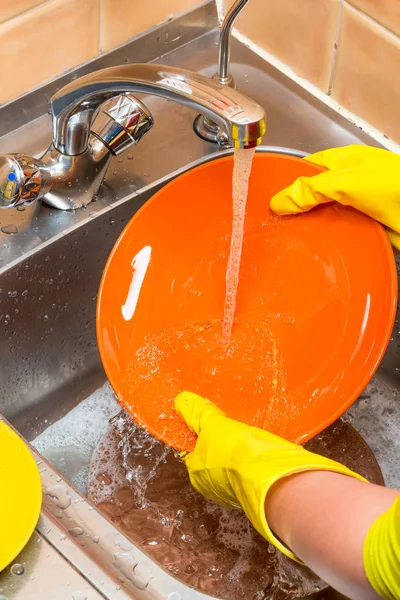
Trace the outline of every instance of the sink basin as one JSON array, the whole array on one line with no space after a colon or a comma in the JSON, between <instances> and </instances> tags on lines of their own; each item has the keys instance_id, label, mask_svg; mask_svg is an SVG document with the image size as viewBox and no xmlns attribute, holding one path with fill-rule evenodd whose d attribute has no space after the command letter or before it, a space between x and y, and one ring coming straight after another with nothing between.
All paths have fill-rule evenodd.
<instances>
[{"instance_id":1,"label":"sink basin","mask_svg":"<svg viewBox=\"0 0 400 600\"><path fill-rule=\"evenodd\" d=\"M99 212L81 222L66 235L60 234L34 252L29 253L0 272L0 337L5 342L0 347L0 411L28 441L32 441L53 423L64 416L106 381L97 347L95 325L96 300L102 272L113 246L127 223L139 208L157 191L180 172L138 194L133 194L117 205ZM211 157L206 158L195 163L207 162ZM230 150L220 154L230 154ZM303 154L286 151L291 154Z\"/></svg>"},{"instance_id":2,"label":"sink basin","mask_svg":"<svg viewBox=\"0 0 400 600\"><path fill-rule=\"evenodd\" d=\"M18 560L25 565L25 577L16 578L10 571L0 573L0 595L20 600L48 597L120 600L205 600L209 597L180 583L158 566L105 519L76 489L84 490L92 439L87 432L102 434L92 416L100 411L103 422L120 410L110 394L106 402L100 389L108 388L96 345L95 326L96 297L103 267L116 240L129 219L165 182L220 151L193 134L192 125L196 114L188 108L156 98L146 98L157 125L126 158L114 157L98 200L83 211L55 211L35 203L23 210L0 211L0 413L28 440L47 453L47 461L34 450L44 489L42 514L34 536ZM156 61L214 75L218 34L214 1L205 3L194 13L188 13L84 65L0 108L0 149L3 153L23 151L38 158L48 146L51 136L51 120L47 113L48 98L64 84L90 71L121 63ZM238 86L265 108L268 119L267 143L295 148L294 154L299 156L325 148L356 143L378 145L368 134L316 98L234 38L232 42L232 69ZM399 453L400 329L398 322L378 374L346 416L365 438L380 462L387 484L400 487L400 477L396 462ZM80 430L73 431L79 447L49 452L49 431L65 434L73 429L73 421L88 404L95 410L82 419Z\"/></svg>"},{"instance_id":3,"label":"sink basin","mask_svg":"<svg viewBox=\"0 0 400 600\"><path fill-rule=\"evenodd\" d=\"M180 172L167 179L94 214L92 218L83 219L65 233L57 235L37 249L21 257L0 272L0 335L3 342L0 347L0 412L28 441L33 442L41 450L46 447L45 458L82 492L86 494L86 483L91 453L103 434L100 427L89 419L83 423L79 435L87 451L77 456L77 447L57 452L47 444L46 433L63 417L71 418L68 426L73 428L72 416L84 405L83 401L106 383L106 377L102 367L96 341L95 320L97 294L103 269L110 252L126 224L140 207L169 180L177 176ZM395 421L394 395L387 391L388 362L383 365L377 377L357 406L352 408L348 417L362 434L368 433L369 396L379 395L389 422ZM131 546L157 575L157 585L166 590L190 590L157 567L139 551ZM83 504L84 515L79 522L88 522L90 516L97 521L93 529L104 527L104 518L90 507L71 487L66 495ZM96 404L100 396L93 396L94 411L102 412L103 428L108 418L119 412L119 406L108 403L104 410ZM378 426L370 439L366 437L376 454L385 460ZM207 598L202 593L191 590L188 599ZM61 518L57 506L47 505L54 517ZM96 540L87 551L94 556L99 551ZM383 461L386 467L384 474L390 477L392 463ZM113 551L106 550L114 569ZM54 492L45 493L45 498L54 500ZM87 441L89 430L97 434ZM54 472L50 469L48 484ZM397 481L395 471L393 477L394 485ZM213 159L208 157L197 163ZM173 600L181 598L178 593ZM64 539L58 535L55 540Z\"/></svg>"}]
</instances>

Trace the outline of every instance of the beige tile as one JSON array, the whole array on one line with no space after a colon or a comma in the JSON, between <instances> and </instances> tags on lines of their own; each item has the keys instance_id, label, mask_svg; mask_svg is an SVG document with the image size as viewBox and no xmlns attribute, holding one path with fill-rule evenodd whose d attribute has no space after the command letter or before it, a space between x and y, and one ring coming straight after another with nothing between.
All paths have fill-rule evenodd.
<instances>
[{"instance_id":1,"label":"beige tile","mask_svg":"<svg viewBox=\"0 0 400 600\"><path fill-rule=\"evenodd\" d=\"M131 37L160 23L171 16L184 12L202 4L203 0L101 0L101 28L102 50L108 50L123 43Z\"/></svg>"},{"instance_id":2,"label":"beige tile","mask_svg":"<svg viewBox=\"0 0 400 600\"><path fill-rule=\"evenodd\" d=\"M18 95L68 69L95 56L99 51L99 0L55 0L0 26L0 104Z\"/></svg>"},{"instance_id":3,"label":"beige tile","mask_svg":"<svg viewBox=\"0 0 400 600\"><path fill-rule=\"evenodd\" d=\"M339 0L255 0L246 6L236 22L237 29L259 46L272 54L289 66L298 75L307 79L325 91L328 90L339 12ZM232 4L231 0L225 0L226 9Z\"/></svg>"},{"instance_id":4,"label":"beige tile","mask_svg":"<svg viewBox=\"0 0 400 600\"><path fill-rule=\"evenodd\" d=\"M234 4L236 0L223 0L223 6L224 14L226 14L230 7ZM243 10L245 10L244 8Z\"/></svg>"},{"instance_id":5,"label":"beige tile","mask_svg":"<svg viewBox=\"0 0 400 600\"><path fill-rule=\"evenodd\" d=\"M400 120L399 116L400 96L400 88L398 84L400 60L400 40L392 34L348 5L344 5L333 79L332 95L339 103L377 128L394 140L400 142Z\"/></svg>"},{"instance_id":6,"label":"beige tile","mask_svg":"<svg viewBox=\"0 0 400 600\"><path fill-rule=\"evenodd\" d=\"M37 6L46 0L0 0L0 23L1 23Z\"/></svg>"},{"instance_id":7,"label":"beige tile","mask_svg":"<svg viewBox=\"0 0 400 600\"><path fill-rule=\"evenodd\" d=\"M399 0L349 0L349 4L353 5L354 7L358 8L387 28L397 34L400 34L400 4Z\"/></svg>"}]
</instances>

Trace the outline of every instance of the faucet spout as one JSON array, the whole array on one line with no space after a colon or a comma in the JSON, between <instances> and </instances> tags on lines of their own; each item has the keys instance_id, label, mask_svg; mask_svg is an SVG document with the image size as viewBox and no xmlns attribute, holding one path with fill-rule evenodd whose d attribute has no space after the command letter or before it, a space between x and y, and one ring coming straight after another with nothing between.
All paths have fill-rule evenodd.
<instances>
[{"instance_id":1,"label":"faucet spout","mask_svg":"<svg viewBox=\"0 0 400 600\"><path fill-rule=\"evenodd\" d=\"M231 38L231 34L233 26L236 19L250 0L237 0L231 7L226 16L222 24L221 29L219 45L219 58L218 71L217 75L219 80L223 83L229 85L232 79L232 77L229 72ZM232 84L231 87L235 87Z\"/></svg>"},{"instance_id":2,"label":"faucet spout","mask_svg":"<svg viewBox=\"0 0 400 600\"><path fill-rule=\"evenodd\" d=\"M243 94L213 79L179 68L155 64L132 64L103 69L79 78L58 91L51 99L51 106L54 148L61 153L72 156L80 154L87 150L92 123L100 106L106 101L125 92L150 94L160 96L185 105L198 111L218 124L224 130L232 147L247 148L259 145L265 132L265 114L263 109L255 102Z\"/></svg>"}]
</instances>

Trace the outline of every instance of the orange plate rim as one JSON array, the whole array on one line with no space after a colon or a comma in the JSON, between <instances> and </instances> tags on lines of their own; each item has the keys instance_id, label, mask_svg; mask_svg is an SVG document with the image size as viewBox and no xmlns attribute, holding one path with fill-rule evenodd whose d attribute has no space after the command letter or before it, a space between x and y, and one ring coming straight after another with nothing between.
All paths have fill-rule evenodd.
<instances>
[{"instance_id":1,"label":"orange plate rim","mask_svg":"<svg viewBox=\"0 0 400 600\"><path fill-rule=\"evenodd\" d=\"M390 289L389 293L392 298L386 329L382 332L379 351L377 349L375 361L365 373L364 377L354 391L342 405L328 417L322 421L319 426L312 427L308 432L296 438L295 443L302 445L336 421L356 400L374 376L380 364L388 346L395 321L398 298L398 284L396 264L394 258L394 253L385 229L380 223L372 221L379 232L388 262L390 266ZM130 219L119 236L108 258L101 278L96 306L96 333L98 346L102 364L108 380L122 407L126 407L124 401L119 397L117 384L108 366L100 325L102 293L108 270L119 245L122 241L133 220L151 203L157 200L158 195L172 186L178 177L174 177L145 202ZM188 178L192 172L206 169L210 162L226 162L232 160L232 155L210 158L197 166L189 167L187 171L178 175L179 179ZM169 446L169 440L150 427L137 415L134 421L152 435ZM298 162L304 159L278 152L259 153L283 157L288 161ZM183 447L175 447L179 451L186 451ZM325 169L321 167L321 172Z\"/></svg>"}]
</instances>

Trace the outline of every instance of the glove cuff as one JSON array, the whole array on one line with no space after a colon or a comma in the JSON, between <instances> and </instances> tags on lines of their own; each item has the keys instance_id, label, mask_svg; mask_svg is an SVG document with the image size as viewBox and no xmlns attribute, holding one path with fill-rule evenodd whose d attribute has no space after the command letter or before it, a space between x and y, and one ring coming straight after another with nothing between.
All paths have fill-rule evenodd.
<instances>
[{"instance_id":1,"label":"glove cuff","mask_svg":"<svg viewBox=\"0 0 400 600\"><path fill-rule=\"evenodd\" d=\"M270 476L258 478L257 489L253 489L253 500L248 503L246 501L249 496L248 492L241 496L244 500L242 507L255 528L263 537L287 556L298 563L303 564L299 557L294 553L277 538L270 528L265 515L265 500L268 493L274 484L286 477L308 471L330 471L366 481L363 477L352 471L343 465L327 458L309 452L300 447L296 447L296 451L289 452L290 456L280 458L281 466L275 464L274 473L270 473ZM254 493L258 497L254 499Z\"/></svg>"},{"instance_id":2,"label":"glove cuff","mask_svg":"<svg viewBox=\"0 0 400 600\"><path fill-rule=\"evenodd\" d=\"M367 535L364 543L363 556L364 568L369 582L378 595L385 600L395 600L400 597L400 584L399 580L400 566L400 538L399 534L400 512L400 495L395 501L391 508L377 519L371 527Z\"/></svg>"}]
</instances>

